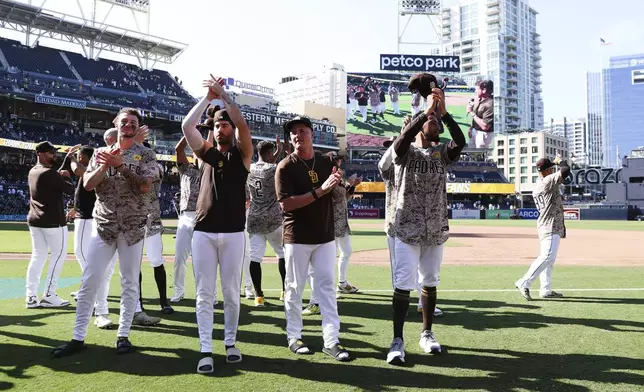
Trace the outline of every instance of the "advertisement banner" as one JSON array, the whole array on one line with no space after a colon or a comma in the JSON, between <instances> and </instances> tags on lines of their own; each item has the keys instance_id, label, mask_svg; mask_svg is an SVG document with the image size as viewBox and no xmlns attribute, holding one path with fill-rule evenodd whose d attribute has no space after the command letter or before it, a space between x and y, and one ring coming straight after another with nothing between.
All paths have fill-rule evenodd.
<instances>
[{"instance_id":1,"label":"advertisement banner","mask_svg":"<svg viewBox=\"0 0 644 392\"><path fill-rule=\"evenodd\" d=\"M349 218L356 219L375 219L379 218L380 210L378 209L348 209L348 214Z\"/></svg>"},{"instance_id":2,"label":"advertisement banner","mask_svg":"<svg viewBox=\"0 0 644 392\"><path fill-rule=\"evenodd\" d=\"M84 109L86 108L86 101L72 99L53 96L39 95L35 95L35 103L47 104L59 106L75 108Z\"/></svg>"},{"instance_id":3,"label":"advertisement banner","mask_svg":"<svg viewBox=\"0 0 644 392\"><path fill-rule=\"evenodd\" d=\"M480 210L452 210L452 218L455 219L480 219Z\"/></svg>"},{"instance_id":4,"label":"advertisement banner","mask_svg":"<svg viewBox=\"0 0 644 392\"><path fill-rule=\"evenodd\" d=\"M0 221L26 221L27 219L27 215L0 215Z\"/></svg>"},{"instance_id":5,"label":"advertisement banner","mask_svg":"<svg viewBox=\"0 0 644 392\"><path fill-rule=\"evenodd\" d=\"M579 220L581 219L580 210L579 208L564 208L564 219L567 220Z\"/></svg>"},{"instance_id":6,"label":"advertisement banner","mask_svg":"<svg viewBox=\"0 0 644 392\"><path fill-rule=\"evenodd\" d=\"M267 113L250 111L241 109L241 113L246 121L259 122L269 124L274 124L282 127L286 122L290 121L291 117L280 116ZM313 130L326 133L336 133L338 128L334 125L328 123L324 123L313 120L311 120L313 126Z\"/></svg>"},{"instance_id":7,"label":"advertisement banner","mask_svg":"<svg viewBox=\"0 0 644 392\"><path fill-rule=\"evenodd\" d=\"M510 195L515 193L515 184L487 183L446 183L447 193L454 194L462 193L463 194L489 194ZM362 182L356 189L356 193L385 193L385 187L383 182Z\"/></svg>"},{"instance_id":8,"label":"advertisement banner","mask_svg":"<svg viewBox=\"0 0 644 392\"><path fill-rule=\"evenodd\" d=\"M402 71L439 72L452 72L459 73L461 66L459 56L425 55L412 55L390 54L380 54L380 70L393 71Z\"/></svg>"},{"instance_id":9,"label":"advertisement banner","mask_svg":"<svg viewBox=\"0 0 644 392\"><path fill-rule=\"evenodd\" d=\"M486 210L486 219L510 219L511 215L513 215L515 211L511 210Z\"/></svg>"},{"instance_id":10,"label":"advertisement banner","mask_svg":"<svg viewBox=\"0 0 644 392\"><path fill-rule=\"evenodd\" d=\"M518 216L522 218L523 219L538 219L539 215L539 211L535 208L520 208L522 209L518 209Z\"/></svg>"}]
</instances>

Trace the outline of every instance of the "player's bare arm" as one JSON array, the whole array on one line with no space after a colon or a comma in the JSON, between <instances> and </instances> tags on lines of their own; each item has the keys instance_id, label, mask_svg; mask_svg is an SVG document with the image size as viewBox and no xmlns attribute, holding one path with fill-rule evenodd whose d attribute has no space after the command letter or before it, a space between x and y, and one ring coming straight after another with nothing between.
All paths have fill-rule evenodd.
<instances>
[{"instance_id":1,"label":"player's bare arm","mask_svg":"<svg viewBox=\"0 0 644 392\"><path fill-rule=\"evenodd\" d=\"M342 180L342 172L334 167L333 172L320 187L304 194L291 196L280 201L280 205L285 213L304 207L312 203L319 198L331 192Z\"/></svg>"},{"instance_id":2,"label":"player's bare arm","mask_svg":"<svg viewBox=\"0 0 644 392\"><path fill-rule=\"evenodd\" d=\"M227 94L222 85L222 79L218 79L211 75L211 78L209 86L209 91L214 89L214 93L221 98L230 117L236 128L236 138L238 142L238 147L241 153L245 165L248 171L249 170L254 150L250 130L239 108L230 96Z\"/></svg>"},{"instance_id":3,"label":"player's bare arm","mask_svg":"<svg viewBox=\"0 0 644 392\"><path fill-rule=\"evenodd\" d=\"M186 155L185 150L187 146L187 142L185 136L180 140L175 147L175 149L177 160L177 164L179 165L184 164L188 164L189 162Z\"/></svg>"},{"instance_id":4,"label":"player's bare arm","mask_svg":"<svg viewBox=\"0 0 644 392\"><path fill-rule=\"evenodd\" d=\"M213 147L213 142L205 141L196 126L199 122L204 111L207 107L210 101L217 98L214 92L209 88L206 96L201 99L187 114L182 123L182 130L187 143L194 152L198 155L204 153L208 150ZM204 81L203 86L207 87L209 81Z\"/></svg>"},{"instance_id":5,"label":"player's bare arm","mask_svg":"<svg viewBox=\"0 0 644 392\"><path fill-rule=\"evenodd\" d=\"M104 180L109 169L109 166L106 164L99 164L96 170L88 171L87 170L83 176L84 186L87 191L92 191ZM98 156L103 150L99 150L92 159L96 159L96 162L98 162ZM90 167L92 166L90 163Z\"/></svg>"},{"instance_id":6,"label":"player's bare arm","mask_svg":"<svg viewBox=\"0 0 644 392\"><path fill-rule=\"evenodd\" d=\"M284 148L279 135L277 135L276 138L276 150L274 153L274 157L278 158L278 156L279 158L284 150Z\"/></svg>"}]
</instances>

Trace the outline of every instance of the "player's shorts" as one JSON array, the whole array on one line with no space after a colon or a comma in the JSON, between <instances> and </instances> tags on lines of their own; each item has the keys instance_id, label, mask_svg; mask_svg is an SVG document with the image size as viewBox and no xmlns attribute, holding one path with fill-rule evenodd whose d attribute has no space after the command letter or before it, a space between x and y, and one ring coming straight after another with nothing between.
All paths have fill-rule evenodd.
<instances>
[{"instance_id":1,"label":"player's shorts","mask_svg":"<svg viewBox=\"0 0 644 392\"><path fill-rule=\"evenodd\" d=\"M436 287L439 283L440 268L442 263L443 253L443 245L431 246L425 246L411 245L403 242L397 238L391 238L390 245L393 241L393 253L390 247L390 254L393 258L391 261L394 287L403 290L411 291L416 290L418 282L425 287Z\"/></svg>"},{"instance_id":2,"label":"player's shorts","mask_svg":"<svg viewBox=\"0 0 644 392\"><path fill-rule=\"evenodd\" d=\"M278 258L284 258L284 250L282 244L283 241L282 236L282 226L280 226L274 231L267 234L250 234L250 257L252 262L262 262L266 251L266 242L268 242Z\"/></svg>"},{"instance_id":3,"label":"player's shorts","mask_svg":"<svg viewBox=\"0 0 644 392\"><path fill-rule=\"evenodd\" d=\"M491 132L477 131L476 134L476 148L489 148L491 142L493 138L493 133Z\"/></svg>"},{"instance_id":4,"label":"player's shorts","mask_svg":"<svg viewBox=\"0 0 644 392\"><path fill-rule=\"evenodd\" d=\"M146 250L146 254L150 263L154 267L158 267L164 264L162 236L160 232L144 239L144 246Z\"/></svg>"}]
</instances>

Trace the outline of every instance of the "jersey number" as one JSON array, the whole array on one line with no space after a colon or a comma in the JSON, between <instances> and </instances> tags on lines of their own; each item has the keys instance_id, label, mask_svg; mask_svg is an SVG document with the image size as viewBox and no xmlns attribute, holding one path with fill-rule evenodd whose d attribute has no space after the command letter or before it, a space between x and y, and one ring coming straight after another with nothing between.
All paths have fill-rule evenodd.
<instances>
[{"instance_id":1,"label":"jersey number","mask_svg":"<svg viewBox=\"0 0 644 392\"><path fill-rule=\"evenodd\" d=\"M262 184L260 180L256 180L255 183L255 189L256 197L259 198L263 197Z\"/></svg>"},{"instance_id":2,"label":"jersey number","mask_svg":"<svg viewBox=\"0 0 644 392\"><path fill-rule=\"evenodd\" d=\"M540 213L545 207L545 197L542 195L544 194L539 194L534 200L536 206Z\"/></svg>"}]
</instances>

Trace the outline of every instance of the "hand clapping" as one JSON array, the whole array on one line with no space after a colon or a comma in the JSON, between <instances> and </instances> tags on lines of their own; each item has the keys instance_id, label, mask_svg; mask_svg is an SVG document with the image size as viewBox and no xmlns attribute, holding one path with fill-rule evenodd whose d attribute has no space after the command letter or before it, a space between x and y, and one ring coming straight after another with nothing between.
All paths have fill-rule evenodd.
<instances>
[{"instance_id":1,"label":"hand clapping","mask_svg":"<svg viewBox=\"0 0 644 392\"><path fill-rule=\"evenodd\" d=\"M322 185L321 188L325 195L331 191L341 182L342 178L342 171L336 167L334 167L332 173Z\"/></svg>"},{"instance_id":2,"label":"hand clapping","mask_svg":"<svg viewBox=\"0 0 644 392\"><path fill-rule=\"evenodd\" d=\"M103 165L105 167L119 167L123 163L121 154L120 156L120 151L121 150L117 149L113 151L100 151L98 152L96 160L99 165Z\"/></svg>"}]
</instances>

